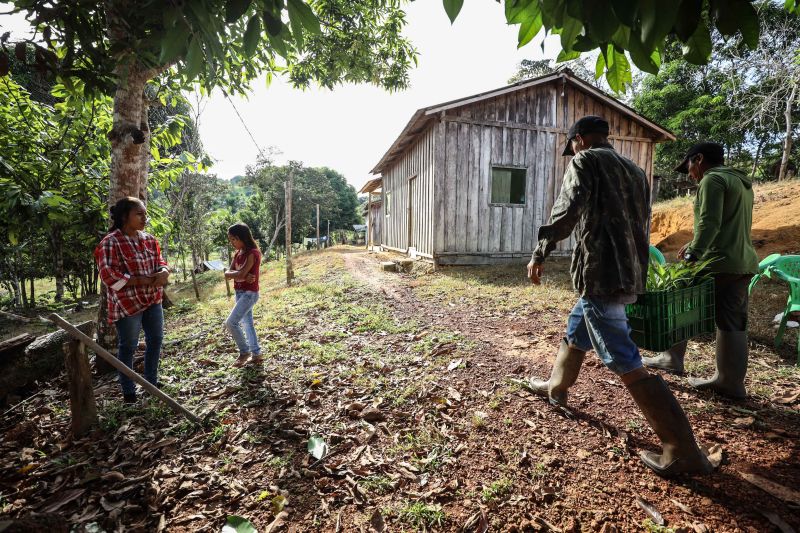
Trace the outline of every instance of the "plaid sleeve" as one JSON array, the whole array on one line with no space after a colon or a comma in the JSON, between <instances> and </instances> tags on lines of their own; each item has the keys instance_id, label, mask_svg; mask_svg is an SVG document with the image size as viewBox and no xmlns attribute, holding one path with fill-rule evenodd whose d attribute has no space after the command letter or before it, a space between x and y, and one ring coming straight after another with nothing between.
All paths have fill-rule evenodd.
<instances>
[{"instance_id":1,"label":"plaid sleeve","mask_svg":"<svg viewBox=\"0 0 800 533\"><path fill-rule=\"evenodd\" d=\"M95 249L94 255L98 266L98 270L101 279L111 290L118 291L124 287L130 278L129 274L121 270L122 264L115 246L115 241L111 238L105 237Z\"/></svg>"}]
</instances>

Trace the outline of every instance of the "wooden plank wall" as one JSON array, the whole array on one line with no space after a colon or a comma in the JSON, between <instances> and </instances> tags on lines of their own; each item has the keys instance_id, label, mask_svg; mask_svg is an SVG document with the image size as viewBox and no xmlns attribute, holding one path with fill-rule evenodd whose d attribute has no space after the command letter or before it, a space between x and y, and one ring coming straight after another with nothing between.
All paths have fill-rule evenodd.
<instances>
[{"instance_id":1,"label":"wooden plank wall","mask_svg":"<svg viewBox=\"0 0 800 533\"><path fill-rule=\"evenodd\" d=\"M427 131L419 135L414 144L398 160L392 167L383 171L383 215L386 215L386 193L391 192L389 216L383 216L381 244L398 250L407 250L409 246L415 246L418 253L433 257L433 200L435 128L429 127ZM411 243L409 243L408 209L410 200L412 211ZM413 191L413 198L409 199L409 178L414 178Z\"/></svg>"},{"instance_id":2,"label":"wooden plank wall","mask_svg":"<svg viewBox=\"0 0 800 533\"><path fill-rule=\"evenodd\" d=\"M373 246L378 246L382 244L382 228L384 224L383 216L382 203L377 202L372 204L370 208L372 213L372 226L370 229L372 237L372 242ZM379 196L375 195L376 199Z\"/></svg>"},{"instance_id":3,"label":"wooden plank wall","mask_svg":"<svg viewBox=\"0 0 800 533\"><path fill-rule=\"evenodd\" d=\"M652 180L652 154L654 145L644 127L596 98L558 80L546 85L532 87L459 108L450 109L435 127L437 141L437 177L435 183L435 221L434 238L436 253L507 254L529 254L535 246L539 226L547 221L569 159L561 156L566 136L566 129L579 117L591 114L603 116L610 122L613 144L618 151L641 166ZM524 206L491 206L491 165L523 166L527 170L526 201ZM575 242L570 238L558 245L561 252L570 252Z\"/></svg>"}]
</instances>

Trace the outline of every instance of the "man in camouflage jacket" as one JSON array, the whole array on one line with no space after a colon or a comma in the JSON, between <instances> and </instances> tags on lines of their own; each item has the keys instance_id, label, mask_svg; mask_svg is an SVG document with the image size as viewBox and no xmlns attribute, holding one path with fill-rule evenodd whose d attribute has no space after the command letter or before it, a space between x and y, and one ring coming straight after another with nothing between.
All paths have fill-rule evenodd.
<instances>
[{"instance_id":1,"label":"man in camouflage jacket","mask_svg":"<svg viewBox=\"0 0 800 533\"><path fill-rule=\"evenodd\" d=\"M538 244L528 265L528 276L534 284L539 285L545 260L557 243L574 232L576 242L571 267L573 285L580 296L568 318L566 335L559 348L549 380L531 379L529 385L533 391L548 397L551 403L562 407L566 406L568 388L576 382L586 352L593 348L607 367L618 375L662 442L662 454L643 451L640 456L644 464L663 477L684 473L709 473L712 467L697 445L689 422L677 401L661 377L650 374L643 366L638 348L631 340L625 305L644 292L648 265L650 190L646 174L630 160L618 154L608 142L609 124L599 116L587 116L577 121L569 130L564 156L574 155L567 168L560 193L553 207L549 223L539 229Z\"/></svg>"}]
</instances>

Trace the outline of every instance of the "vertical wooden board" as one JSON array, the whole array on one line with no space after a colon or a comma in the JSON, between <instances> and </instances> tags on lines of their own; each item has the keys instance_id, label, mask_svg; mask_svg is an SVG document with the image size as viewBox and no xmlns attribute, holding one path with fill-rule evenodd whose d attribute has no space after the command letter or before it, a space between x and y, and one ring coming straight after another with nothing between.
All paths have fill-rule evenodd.
<instances>
[{"instance_id":1,"label":"vertical wooden board","mask_svg":"<svg viewBox=\"0 0 800 533\"><path fill-rule=\"evenodd\" d=\"M501 241L500 250L504 252L508 252L512 251L513 243L513 212L514 208L506 206L502 207L502 216Z\"/></svg>"},{"instance_id":2,"label":"vertical wooden board","mask_svg":"<svg viewBox=\"0 0 800 533\"><path fill-rule=\"evenodd\" d=\"M457 124L452 122L447 122L446 125L446 178L445 197L445 214L443 222L445 226L445 251L455 251L455 244L456 240L455 229L456 206L455 197L456 186L457 146Z\"/></svg>"},{"instance_id":3,"label":"vertical wooden board","mask_svg":"<svg viewBox=\"0 0 800 533\"><path fill-rule=\"evenodd\" d=\"M566 97L566 92L562 97L562 84L559 80L555 87L555 101L556 123L557 127L565 127L565 123L566 121L564 101Z\"/></svg>"},{"instance_id":4,"label":"vertical wooden board","mask_svg":"<svg viewBox=\"0 0 800 533\"><path fill-rule=\"evenodd\" d=\"M478 251L488 251L491 231L491 214L489 208L490 177L492 136L492 127L482 126L480 130L480 137L481 141L480 146L479 181L478 214Z\"/></svg>"},{"instance_id":5,"label":"vertical wooden board","mask_svg":"<svg viewBox=\"0 0 800 533\"><path fill-rule=\"evenodd\" d=\"M433 252L436 253L445 251L444 229L447 224L447 219L445 216L445 189L447 186L447 168L445 164L445 149L446 145L445 126L445 122L437 122L435 127L436 131L436 135L434 143L434 158L433 175L432 177L434 214L433 225Z\"/></svg>"},{"instance_id":6,"label":"vertical wooden board","mask_svg":"<svg viewBox=\"0 0 800 533\"><path fill-rule=\"evenodd\" d=\"M480 195L480 165L481 143L481 126L477 125L473 125L470 129L470 144L471 148L470 165L470 195L468 203L468 214L467 249L474 252L478 250L478 242L479 238L478 231L479 218L478 218Z\"/></svg>"},{"instance_id":7,"label":"vertical wooden board","mask_svg":"<svg viewBox=\"0 0 800 533\"><path fill-rule=\"evenodd\" d=\"M534 246L537 238L539 226L543 224L549 214L546 210L546 191L549 186L549 176L546 171L550 162L547 161L546 148L546 142L549 134L542 132L535 132L535 150L536 154L535 167L535 193L534 204L535 208L534 223L532 239Z\"/></svg>"},{"instance_id":8,"label":"vertical wooden board","mask_svg":"<svg viewBox=\"0 0 800 533\"><path fill-rule=\"evenodd\" d=\"M516 166L527 167L526 152L526 130L513 129L514 145L513 150L514 163ZM522 206L513 208L512 237L514 251L518 251L522 249L523 229L522 225L523 219L523 215L525 208L525 204ZM526 169L526 179L525 188L527 197L528 181L528 174Z\"/></svg>"},{"instance_id":9,"label":"vertical wooden board","mask_svg":"<svg viewBox=\"0 0 800 533\"><path fill-rule=\"evenodd\" d=\"M537 182L538 178L537 169L537 163L539 156L536 150L536 144L537 132L528 130L526 134L527 181L526 194L526 205L523 217L523 241L522 246L524 251L531 251L534 238L536 226L537 207L536 204L536 192L539 187Z\"/></svg>"},{"instance_id":10,"label":"vertical wooden board","mask_svg":"<svg viewBox=\"0 0 800 533\"><path fill-rule=\"evenodd\" d=\"M507 122L511 123L516 121L516 115L518 103L518 98L516 93L509 93L507 101Z\"/></svg>"},{"instance_id":11,"label":"vertical wooden board","mask_svg":"<svg viewBox=\"0 0 800 533\"><path fill-rule=\"evenodd\" d=\"M583 116L587 114L584 108L585 102L584 93L571 87L569 88L571 101L570 112L570 125Z\"/></svg>"},{"instance_id":12,"label":"vertical wooden board","mask_svg":"<svg viewBox=\"0 0 800 533\"><path fill-rule=\"evenodd\" d=\"M468 159L470 151L469 144L469 124L459 124L458 132L457 167L457 183L455 191L456 199L456 251L464 251L466 246L467 206L467 202L469 195L468 187L469 183L468 177L469 169Z\"/></svg>"},{"instance_id":13,"label":"vertical wooden board","mask_svg":"<svg viewBox=\"0 0 800 533\"><path fill-rule=\"evenodd\" d=\"M489 240L489 251L494 252L500 250L500 246L502 215L502 207L490 206L491 218L491 224ZM503 144L503 138L504 128L494 127L492 133L492 152L491 163L489 171L489 185L487 193L491 203L491 166L502 164Z\"/></svg>"}]
</instances>

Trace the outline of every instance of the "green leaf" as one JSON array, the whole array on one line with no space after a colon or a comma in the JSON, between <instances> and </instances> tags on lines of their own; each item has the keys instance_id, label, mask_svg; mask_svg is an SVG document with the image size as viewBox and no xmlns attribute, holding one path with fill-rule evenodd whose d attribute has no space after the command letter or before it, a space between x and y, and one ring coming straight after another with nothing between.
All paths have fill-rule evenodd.
<instances>
[{"instance_id":1,"label":"green leaf","mask_svg":"<svg viewBox=\"0 0 800 533\"><path fill-rule=\"evenodd\" d=\"M595 67L595 79L599 79L605 71L606 66L605 55L603 54L598 54Z\"/></svg>"},{"instance_id":2,"label":"green leaf","mask_svg":"<svg viewBox=\"0 0 800 533\"><path fill-rule=\"evenodd\" d=\"M257 533L257 531L253 524L245 518L235 515L227 516L226 522L222 529L221 533Z\"/></svg>"},{"instance_id":3,"label":"green leaf","mask_svg":"<svg viewBox=\"0 0 800 533\"><path fill-rule=\"evenodd\" d=\"M707 64L710 59L712 51L712 45L711 36L708 27L704 24L699 24L696 29L695 33L686 41L682 48L683 56L686 61L696 65L702 65Z\"/></svg>"},{"instance_id":4,"label":"green leaf","mask_svg":"<svg viewBox=\"0 0 800 533\"><path fill-rule=\"evenodd\" d=\"M657 48L651 52L646 50L637 31L632 31L628 43L628 49L631 58L634 63L640 70L653 74L658 74L660 63L660 55ZM657 56L658 61L654 60Z\"/></svg>"},{"instance_id":5,"label":"green leaf","mask_svg":"<svg viewBox=\"0 0 800 533\"><path fill-rule=\"evenodd\" d=\"M508 24L520 24L524 22L541 16L541 11L538 0L505 0L505 10L506 20Z\"/></svg>"},{"instance_id":6,"label":"green leaf","mask_svg":"<svg viewBox=\"0 0 800 533\"><path fill-rule=\"evenodd\" d=\"M611 7L616 18L629 27L633 27L635 22L638 9L638 2L635 0L611 0Z\"/></svg>"},{"instance_id":7,"label":"green leaf","mask_svg":"<svg viewBox=\"0 0 800 533\"><path fill-rule=\"evenodd\" d=\"M191 80L198 76L202 70L204 61L202 50L196 38L192 38L188 47L188 52L185 59L186 68L185 69L184 74L188 80Z\"/></svg>"},{"instance_id":8,"label":"green leaf","mask_svg":"<svg viewBox=\"0 0 800 533\"><path fill-rule=\"evenodd\" d=\"M184 55L187 50L187 40L191 33L190 29L181 19L177 25L166 33L161 43L161 50L159 60L160 64L170 64Z\"/></svg>"},{"instance_id":9,"label":"green leaf","mask_svg":"<svg viewBox=\"0 0 800 533\"><path fill-rule=\"evenodd\" d=\"M682 0L680 6L675 23L674 29L677 36L682 42L686 42L694 33L698 24L702 23L702 0Z\"/></svg>"},{"instance_id":10,"label":"green leaf","mask_svg":"<svg viewBox=\"0 0 800 533\"><path fill-rule=\"evenodd\" d=\"M560 63L574 60L580 57L581 52L575 51L569 53L561 50L558 55L556 59L556 63Z\"/></svg>"},{"instance_id":11,"label":"green leaf","mask_svg":"<svg viewBox=\"0 0 800 533\"><path fill-rule=\"evenodd\" d=\"M463 6L463 0L443 0L444 8L452 24L455 20L460 12Z\"/></svg>"},{"instance_id":12,"label":"green leaf","mask_svg":"<svg viewBox=\"0 0 800 533\"><path fill-rule=\"evenodd\" d=\"M319 19L317 17L309 6L301 0L288 0L288 11L291 22L298 20L307 31L312 34L319 34L321 30Z\"/></svg>"},{"instance_id":13,"label":"green leaf","mask_svg":"<svg viewBox=\"0 0 800 533\"><path fill-rule=\"evenodd\" d=\"M521 23L518 35L518 48L520 48L528 43L538 34L542 27L542 17L540 12L532 19L527 20Z\"/></svg>"},{"instance_id":14,"label":"green leaf","mask_svg":"<svg viewBox=\"0 0 800 533\"><path fill-rule=\"evenodd\" d=\"M632 82L632 77L630 65L624 53L617 51L613 46L609 46L608 57L611 61L606 71L606 79L610 86L615 92L620 93L624 91L626 86Z\"/></svg>"},{"instance_id":15,"label":"green leaf","mask_svg":"<svg viewBox=\"0 0 800 533\"><path fill-rule=\"evenodd\" d=\"M565 14L563 18L564 18L563 26L560 34L562 49L567 52L571 52L576 37L580 34L584 24L579 20Z\"/></svg>"},{"instance_id":16,"label":"green leaf","mask_svg":"<svg viewBox=\"0 0 800 533\"><path fill-rule=\"evenodd\" d=\"M268 34L272 36L280 34L284 26L279 14L278 17L266 9L263 13L263 17L266 29Z\"/></svg>"},{"instance_id":17,"label":"green leaf","mask_svg":"<svg viewBox=\"0 0 800 533\"><path fill-rule=\"evenodd\" d=\"M225 7L225 21L229 24L233 23L240 19L247 11L250 6L252 0L228 0Z\"/></svg>"},{"instance_id":18,"label":"green leaf","mask_svg":"<svg viewBox=\"0 0 800 533\"><path fill-rule=\"evenodd\" d=\"M261 38L261 23L259 15L254 15L249 19L243 39L243 49L245 54L248 58L254 56Z\"/></svg>"},{"instance_id":19,"label":"green leaf","mask_svg":"<svg viewBox=\"0 0 800 533\"><path fill-rule=\"evenodd\" d=\"M739 28L744 41L750 49L754 49L758 47L760 32L759 16L754 7L749 1L740 1L735 3L734 8L734 12L738 22Z\"/></svg>"},{"instance_id":20,"label":"green leaf","mask_svg":"<svg viewBox=\"0 0 800 533\"><path fill-rule=\"evenodd\" d=\"M318 435L313 435L309 440L307 446L308 451L315 459L320 460L326 455L328 451L328 447L322 437Z\"/></svg>"},{"instance_id":21,"label":"green leaf","mask_svg":"<svg viewBox=\"0 0 800 533\"><path fill-rule=\"evenodd\" d=\"M614 15L611 5L610 0L593 0L584 4L583 15L586 22L587 34L590 34L596 41L605 42L609 41L616 31L619 25L619 22Z\"/></svg>"},{"instance_id":22,"label":"green leaf","mask_svg":"<svg viewBox=\"0 0 800 533\"><path fill-rule=\"evenodd\" d=\"M19 242L17 233L13 230L9 229L8 232L8 236L10 244L14 246L18 245Z\"/></svg>"},{"instance_id":23,"label":"green leaf","mask_svg":"<svg viewBox=\"0 0 800 533\"><path fill-rule=\"evenodd\" d=\"M669 0L643 0L639 2L639 12L641 16L641 31L642 43L649 54L658 44L659 45L674 25L680 4L678 2Z\"/></svg>"}]
</instances>

